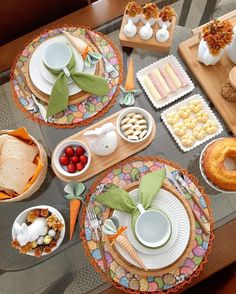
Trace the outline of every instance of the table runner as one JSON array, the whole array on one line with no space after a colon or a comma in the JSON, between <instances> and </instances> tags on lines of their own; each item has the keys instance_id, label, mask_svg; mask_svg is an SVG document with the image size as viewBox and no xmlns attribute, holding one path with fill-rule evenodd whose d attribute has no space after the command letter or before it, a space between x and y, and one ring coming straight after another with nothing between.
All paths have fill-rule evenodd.
<instances>
[{"instance_id":1,"label":"table runner","mask_svg":"<svg viewBox=\"0 0 236 294\"><path fill-rule=\"evenodd\" d=\"M186 283L190 283L193 277L198 276L207 260L207 257L211 250L213 235L213 224L214 222L209 200L205 194L203 189L196 178L178 165L163 158L151 156L145 157L134 157L114 166L107 171L96 180L87 196L87 203L91 201L90 205L94 205L94 197L114 184L120 187L124 187L132 182L136 181L146 173L162 168L164 164L169 165L172 171L176 169L183 173L189 187L195 192L198 197L200 206L208 209L210 220L210 233L208 236L203 233L198 223L196 222L195 238L192 251L183 263L179 267L172 271L161 276L156 276L142 277L131 273L121 266L117 264L105 246L105 250L113 285L129 293L150 292L155 293L170 292L174 292L183 287ZM95 269L101 274L104 280L107 280L104 270L102 261L97 244L93 239L92 230L86 219L86 208L84 207L82 213L81 224L81 237L83 241L83 245L86 253ZM95 211L99 218L103 216L108 208L100 203L96 202L94 207ZM200 212L198 207L191 198L186 198L199 217L202 217L202 213Z\"/></svg>"},{"instance_id":2,"label":"table runner","mask_svg":"<svg viewBox=\"0 0 236 294\"><path fill-rule=\"evenodd\" d=\"M28 102L21 90L22 87L25 88L25 82L16 71L16 64L22 69L22 66L29 62L31 55L38 46L49 38L61 35L61 30L65 30L71 33L76 33L76 35L82 35L85 39L85 27L64 25L53 29L43 31L39 36L35 37L26 44L23 51L19 53L14 62L14 64L11 70L11 89L12 95L17 106L23 111L27 113L27 117L42 124L52 125L59 128L70 128L72 127L90 124L95 119L104 115L114 104L119 91L119 86L122 82L123 78L123 67L121 57L118 49L108 37L98 32L92 32L94 38L97 44L101 49L105 58L118 70L119 76L115 79L109 76L106 72L104 77L108 78L109 86L110 91L107 96L99 97L92 95L78 104L69 105L66 110L56 115L53 123L45 122L39 112L31 113L27 110ZM22 83L20 88L18 82ZM16 81L17 74L18 76Z\"/></svg>"}]
</instances>

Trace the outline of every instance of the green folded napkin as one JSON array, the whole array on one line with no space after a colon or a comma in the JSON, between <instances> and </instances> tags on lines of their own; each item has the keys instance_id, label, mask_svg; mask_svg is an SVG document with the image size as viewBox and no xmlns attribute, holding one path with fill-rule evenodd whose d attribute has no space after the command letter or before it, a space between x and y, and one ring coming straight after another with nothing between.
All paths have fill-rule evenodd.
<instances>
[{"instance_id":1,"label":"green folded napkin","mask_svg":"<svg viewBox=\"0 0 236 294\"><path fill-rule=\"evenodd\" d=\"M139 94L141 94L141 90L135 90L137 89L129 90L124 90L126 89L122 86L120 86L120 87L122 94L121 99L120 97L119 103L122 105L129 106L134 105L135 100L134 97Z\"/></svg>"},{"instance_id":2,"label":"green folded napkin","mask_svg":"<svg viewBox=\"0 0 236 294\"><path fill-rule=\"evenodd\" d=\"M76 64L75 56L72 51L72 56L70 61L67 67L71 75L71 77L77 86L81 89L89 93L93 94L97 96L103 96L108 94L109 90L107 80L98 76L90 74L80 72L76 72L75 68ZM69 95L69 91L67 81L68 79L63 70L57 71L59 70L53 70L44 64L48 71L57 76L56 81L52 89L48 106L47 113L47 118L62 111L67 108L68 104Z\"/></svg>"},{"instance_id":3,"label":"green folded napkin","mask_svg":"<svg viewBox=\"0 0 236 294\"><path fill-rule=\"evenodd\" d=\"M89 67L96 64L102 57L100 53L94 52L88 52L86 59L84 60L86 68L87 67Z\"/></svg>"},{"instance_id":4,"label":"green folded napkin","mask_svg":"<svg viewBox=\"0 0 236 294\"><path fill-rule=\"evenodd\" d=\"M129 193L122 189L121 188L112 186L110 189L103 193L96 196L95 199L113 209L121 211L132 214L132 224L131 224L133 232L134 232L136 220L140 213L137 207L137 203L130 197ZM153 200L154 200L156 195L160 189L164 180L165 176L165 169L161 169L156 171L149 173L143 176L140 182L138 193L138 200L143 206L145 210L147 210L152 207Z\"/></svg>"}]
</instances>

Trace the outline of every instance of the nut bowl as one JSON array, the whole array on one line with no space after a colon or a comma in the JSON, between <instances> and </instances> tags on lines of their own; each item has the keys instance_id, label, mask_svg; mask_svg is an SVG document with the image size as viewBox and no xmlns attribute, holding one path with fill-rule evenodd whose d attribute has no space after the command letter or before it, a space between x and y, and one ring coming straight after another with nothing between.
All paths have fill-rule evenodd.
<instances>
[{"instance_id":1,"label":"nut bowl","mask_svg":"<svg viewBox=\"0 0 236 294\"><path fill-rule=\"evenodd\" d=\"M78 176L82 174L87 170L90 165L91 161L91 154L88 147L83 143L77 140L67 140L62 142L55 148L55 149L53 153L52 160L55 167L58 172L64 176L67 177L73 178ZM66 153L69 149L67 148L71 148L71 146L74 151L74 154L71 150L72 154ZM75 160L72 158L74 157L79 157L78 161L76 163L76 158L75 159ZM66 162L62 162L62 157L65 157L64 160ZM83 162L81 162L81 156L83 156ZM79 148L81 152L76 152ZM73 162L71 161L73 160L75 161Z\"/></svg>"},{"instance_id":2,"label":"nut bowl","mask_svg":"<svg viewBox=\"0 0 236 294\"><path fill-rule=\"evenodd\" d=\"M116 123L116 128L120 136L126 141L130 143L139 143L145 141L151 134L153 127L153 119L150 113L143 109L138 107L130 107L123 110L118 117Z\"/></svg>"}]
</instances>

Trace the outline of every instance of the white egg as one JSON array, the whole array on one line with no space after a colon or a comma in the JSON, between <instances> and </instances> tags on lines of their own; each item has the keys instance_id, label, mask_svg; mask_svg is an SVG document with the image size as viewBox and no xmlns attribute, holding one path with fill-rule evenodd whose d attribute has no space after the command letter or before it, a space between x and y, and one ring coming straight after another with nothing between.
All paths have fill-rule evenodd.
<instances>
[{"instance_id":1,"label":"white egg","mask_svg":"<svg viewBox=\"0 0 236 294\"><path fill-rule=\"evenodd\" d=\"M48 231L48 235L51 237L54 237L56 234L55 230L51 229Z\"/></svg>"},{"instance_id":2,"label":"white egg","mask_svg":"<svg viewBox=\"0 0 236 294\"><path fill-rule=\"evenodd\" d=\"M42 245L44 242L44 238L45 237L41 236L37 239L37 244L40 245Z\"/></svg>"}]
</instances>

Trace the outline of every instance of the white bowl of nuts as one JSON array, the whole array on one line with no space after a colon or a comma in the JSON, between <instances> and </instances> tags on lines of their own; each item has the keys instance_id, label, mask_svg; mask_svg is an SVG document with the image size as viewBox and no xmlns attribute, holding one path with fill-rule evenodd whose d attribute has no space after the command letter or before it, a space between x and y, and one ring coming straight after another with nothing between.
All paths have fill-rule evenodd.
<instances>
[{"instance_id":1,"label":"white bowl of nuts","mask_svg":"<svg viewBox=\"0 0 236 294\"><path fill-rule=\"evenodd\" d=\"M147 139L150 135L152 131L153 125L153 119L150 113L143 109L138 107L129 107L122 111L119 116L116 123L116 127L119 134L125 141L132 143L138 143L143 141Z\"/></svg>"},{"instance_id":2,"label":"white bowl of nuts","mask_svg":"<svg viewBox=\"0 0 236 294\"><path fill-rule=\"evenodd\" d=\"M65 222L63 217L60 212L56 209L50 206L44 205L40 205L29 208L20 213L15 220L12 227L12 247L19 250L20 253L25 254L32 256L38 257L46 255L57 249L60 245L64 238L65 234Z\"/></svg>"}]
</instances>

